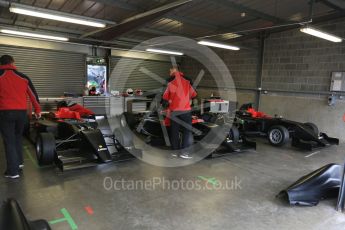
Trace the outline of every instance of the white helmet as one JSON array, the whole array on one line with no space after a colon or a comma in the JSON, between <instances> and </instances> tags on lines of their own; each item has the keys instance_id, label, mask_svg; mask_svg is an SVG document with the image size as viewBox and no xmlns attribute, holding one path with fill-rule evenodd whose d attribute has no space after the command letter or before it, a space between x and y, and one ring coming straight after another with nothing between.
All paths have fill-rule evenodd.
<instances>
[{"instance_id":1,"label":"white helmet","mask_svg":"<svg viewBox=\"0 0 345 230\"><path fill-rule=\"evenodd\" d=\"M128 96L133 96L134 92L135 91L131 88L128 88L126 92Z\"/></svg>"}]
</instances>

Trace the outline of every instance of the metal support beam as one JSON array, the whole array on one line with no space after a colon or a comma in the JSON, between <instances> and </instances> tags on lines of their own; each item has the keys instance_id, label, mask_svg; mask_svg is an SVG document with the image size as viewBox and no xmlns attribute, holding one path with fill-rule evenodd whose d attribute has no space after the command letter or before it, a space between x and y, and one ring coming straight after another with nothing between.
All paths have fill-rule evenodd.
<instances>
[{"instance_id":1,"label":"metal support beam","mask_svg":"<svg viewBox=\"0 0 345 230\"><path fill-rule=\"evenodd\" d=\"M239 10L247 13L251 16L264 19L269 21L281 23L281 22L285 22L285 20L279 18L271 15L266 14L262 12L249 8L237 3L231 2L227 0L212 0L209 2L216 2L223 7L226 6L230 8ZM183 16L175 15L168 15L167 18L169 18L181 21L190 24L198 26L216 30L217 29L224 29L226 28L222 28L217 25L213 24L208 21L203 21L205 20L200 21L200 19L194 19ZM144 10L132 4L122 2L118 0L94 0L94 1L116 7L120 7L120 8L138 12Z\"/></svg>"},{"instance_id":2,"label":"metal support beam","mask_svg":"<svg viewBox=\"0 0 345 230\"><path fill-rule=\"evenodd\" d=\"M133 21L134 20L139 19L158 13L165 12L165 13L170 11L174 9L192 1L193 0L180 0L173 2L154 9L150 10L134 16L126 19L121 22L121 24Z\"/></svg>"},{"instance_id":3,"label":"metal support beam","mask_svg":"<svg viewBox=\"0 0 345 230\"><path fill-rule=\"evenodd\" d=\"M92 0L95 2L101 3L106 5L123 9L131 11L134 11L139 12L145 10L143 9L138 7L138 6L131 4L130 3L119 0Z\"/></svg>"},{"instance_id":4,"label":"metal support beam","mask_svg":"<svg viewBox=\"0 0 345 230\"><path fill-rule=\"evenodd\" d=\"M163 36L176 36L180 34L174 33L173 33L165 31L155 29L147 28L142 28L138 30L138 31L151 34Z\"/></svg>"},{"instance_id":5,"label":"metal support beam","mask_svg":"<svg viewBox=\"0 0 345 230\"><path fill-rule=\"evenodd\" d=\"M345 18L345 11L340 12L336 11L334 13L326 15L315 18L314 17L312 22L310 21L295 23L282 25L274 26L266 28L260 28L252 31L248 31L248 32L252 32L247 34L249 35L244 35L240 37L232 39L231 40L233 43L238 42L245 40L256 38L260 32L265 31L271 34L274 33L278 33L294 29L300 28L302 24L312 23L313 25L323 23L329 21Z\"/></svg>"},{"instance_id":6,"label":"metal support beam","mask_svg":"<svg viewBox=\"0 0 345 230\"><path fill-rule=\"evenodd\" d=\"M247 13L250 17L251 16L259 18L272 22L277 23L281 23L286 22L286 20L270 15L251 8L245 6L238 3L233 2L228 0L212 0L212 2L216 2L217 3L223 7L226 6L233 9L243 12Z\"/></svg>"},{"instance_id":7,"label":"metal support beam","mask_svg":"<svg viewBox=\"0 0 345 230\"><path fill-rule=\"evenodd\" d=\"M199 27L215 31L220 31L218 32L233 30L235 29L231 26L226 26L226 27L215 24L205 20L199 19L201 18L195 19L190 17L182 16L175 14L170 14L168 13L165 17L169 19L177 20L183 22L181 23L185 23ZM120 0L94 0L94 1L112 6L137 12L141 12L144 10L132 4L119 1ZM147 28L143 29L138 30L146 33L149 33L162 36L178 36L182 34L163 31L155 29ZM83 35L86 36L87 34Z\"/></svg>"},{"instance_id":8,"label":"metal support beam","mask_svg":"<svg viewBox=\"0 0 345 230\"><path fill-rule=\"evenodd\" d=\"M200 27L207 28L211 30L216 30L221 28L221 27L215 24L213 24L208 21L203 20L198 18L197 20L192 18L183 16L183 17L176 15L169 14L168 16L167 14L167 18L183 22Z\"/></svg>"},{"instance_id":9,"label":"metal support beam","mask_svg":"<svg viewBox=\"0 0 345 230\"><path fill-rule=\"evenodd\" d=\"M257 18L253 18L255 19L250 19L240 22L229 25L229 29L222 29L215 31L215 34L209 35L204 36L196 38L197 39L211 38L213 37L217 38L217 37L223 40L229 40L223 38L225 35L230 33L242 35L241 33L231 32L232 31L236 31L236 28L239 26L252 22L257 20ZM233 39L232 37L231 39Z\"/></svg>"},{"instance_id":10,"label":"metal support beam","mask_svg":"<svg viewBox=\"0 0 345 230\"><path fill-rule=\"evenodd\" d=\"M144 26L148 23L156 19L161 17L170 11L175 9L192 1L193 0L180 0L173 2L157 8L141 13L126 19L122 21L117 25L108 27L104 29L94 31L83 35L81 38L84 38L89 36L94 35L104 40L111 40L124 34Z\"/></svg>"},{"instance_id":11,"label":"metal support beam","mask_svg":"<svg viewBox=\"0 0 345 230\"><path fill-rule=\"evenodd\" d=\"M190 24L208 28L211 30L213 30L218 34L199 37L197 39L205 38L224 35L223 33L229 33L226 31L232 31L237 29L235 28L241 25L255 21L257 18L253 19L249 19L238 23L232 24L226 27L222 27L212 24L208 24L204 21L201 21L183 17L180 21L188 23ZM185 35L180 33L160 30L148 28L143 28L138 30L138 31L162 36L187 36ZM180 16L167 16L167 18L169 18L179 20Z\"/></svg>"},{"instance_id":12,"label":"metal support beam","mask_svg":"<svg viewBox=\"0 0 345 230\"><path fill-rule=\"evenodd\" d=\"M260 100L262 88L262 73L264 57L265 45L265 38L266 40L265 32L262 32L260 35L259 41L258 60L257 68L256 81L256 86L257 90L256 93L256 97L255 106L257 110L259 110L260 104Z\"/></svg>"},{"instance_id":13,"label":"metal support beam","mask_svg":"<svg viewBox=\"0 0 345 230\"><path fill-rule=\"evenodd\" d=\"M144 40L142 40L131 38L125 37L121 37L117 40L128 42L136 43L140 43Z\"/></svg>"},{"instance_id":14,"label":"metal support beam","mask_svg":"<svg viewBox=\"0 0 345 230\"><path fill-rule=\"evenodd\" d=\"M309 20L312 21L313 19L314 14L314 10L315 0L310 0L309 3Z\"/></svg>"},{"instance_id":15,"label":"metal support beam","mask_svg":"<svg viewBox=\"0 0 345 230\"><path fill-rule=\"evenodd\" d=\"M325 5L326 5L326 6L338 11L344 11L345 9L339 6L334 3L333 3L328 0L316 0L316 2L319 2Z\"/></svg>"},{"instance_id":16,"label":"metal support beam","mask_svg":"<svg viewBox=\"0 0 345 230\"><path fill-rule=\"evenodd\" d=\"M189 17L177 15L175 14L167 14L166 17L167 18L180 21L183 22L200 27L205 28L212 30L223 29L231 29L229 28L219 27L218 25L211 23L208 21L200 19L194 19ZM112 6L137 12L141 12L144 10L132 4L121 2L121 4L119 4L120 0L94 0L94 1Z\"/></svg>"}]
</instances>

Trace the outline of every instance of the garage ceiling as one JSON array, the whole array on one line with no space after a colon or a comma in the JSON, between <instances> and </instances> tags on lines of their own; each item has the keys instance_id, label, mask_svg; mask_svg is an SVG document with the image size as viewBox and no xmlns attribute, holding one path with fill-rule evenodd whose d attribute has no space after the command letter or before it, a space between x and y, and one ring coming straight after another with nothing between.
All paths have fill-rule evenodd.
<instances>
[{"instance_id":1,"label":"garage ceiling","mask_svg":"<svg viewBox=\"0 0 345 230\"><path fill-rule=\"evenodd\" d=\"M141 19L134 25L128 24L126 32L116 33L107 44L126 47L132 46L141 41L154 37L164 35L180 35L195 38L217 34L234 32L243 35L251 34L253 29L298 22L302 22L309 19L310 0L194 0L154 15ZM23 29L32 29L45 32L54 32L74 38L82 38L86 42L98 44L105 40L109 41L109 36L105 38L99 33L95 33L95 28L21 15L10 13L6 3L10 2L43 8L120 23L132 18L137 15L143 15L153 9L171 4L172 0L43 0L16 0L10 1L0 0L0 27ZM330 15L343 16L345 6L342 0L314 0L314 18ZM231 36L216 36L217 41L231 39ZM240 15L245 12L245 16Z\"/></svg>"}]
</instances>

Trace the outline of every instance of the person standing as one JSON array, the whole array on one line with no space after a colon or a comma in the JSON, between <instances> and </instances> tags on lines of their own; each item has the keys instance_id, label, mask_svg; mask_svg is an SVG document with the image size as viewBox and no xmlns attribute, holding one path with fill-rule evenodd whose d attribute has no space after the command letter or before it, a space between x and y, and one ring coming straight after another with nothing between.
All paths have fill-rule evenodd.
<instances>
[{"instance_id":1,"label":"person standing","mask_svg":"<svg viewBox=\"0 0 345 230\"><path fill-rule=\"evenodd\" d=\"M174 150L179 150L182 148L183 153L179 156L182 158L187 159L193 158L187 150L193 143L192 126L192 122L191 105L190 101L197 96L197 94L192 85L190 80L186 79L183 73L179 71L178 67L174 67L170 69L170 78L166 89L163 95L163 99L169 102L168 109L170 113L170 136L172 148ZM180 130L182 134L182 145L180 145ZM175 153L173 156L177 156Z\"/></svg>"},{"instance_id":2,"label":"person standing","mask_svg":"<svg viewBox=\"0 0 345 230\"><path fill-rule=\"evenodd\" d=\"M35 109L35 114L36 118L41 118L41 110L37 93L30 79L25 75L17 70L15 66L13 57L9 55L4 55L0 57L0 130L4 144L6 156L7 166L4 176L12 179L19 178L19 171L24 167L23 160L23 146L22 144L24 127L26 122L27 110L27 96L28 96Z\"/></svg>"}]
</instances>

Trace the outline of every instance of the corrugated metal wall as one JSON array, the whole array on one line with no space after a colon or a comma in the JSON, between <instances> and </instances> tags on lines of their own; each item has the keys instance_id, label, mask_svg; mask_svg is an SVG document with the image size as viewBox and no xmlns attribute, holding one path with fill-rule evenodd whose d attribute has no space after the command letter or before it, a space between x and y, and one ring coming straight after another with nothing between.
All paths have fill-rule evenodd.
<instances>
[{"instance_id":1,"label":"corrugated metal wall","mask_svg":"<svg viewBox=\"0 0 345 230\"><path fill-rule=\"evenodd\" d=\"M39 49L26 48L7 46L0 46L0 56L6 54L12 55L14 58L19 71L29 76L32 80L37 90L40 97L57 97L62 96L64 92L68 92L81 94L83 90L85 82L86 60L86 54Z\"/></svg>"},{"instance_id":2,"label":"corrugated metal wall","mask_svg":"<svg viewBox=\"0 0 345 230\"><path fill-rule=\"evenodd\" d=\"M169 75L169 70L172 65L170 62L162 61L149 60L129 58L122 58L124 61L121 66L117 66L117 70L115 72L114 69L121 57L111 57L110 62L110 71L109 90L118 90L122 91L127 88L147 90L153 89L157 89L162 87L162 82L158 81L150 74L146 74L139 70L143 68L153 73L157 77L162 80L166 80ZM126 79L125 75L130 76ZM131 67L136 66L134 69Z\"/></svg>"}]
</instances>

